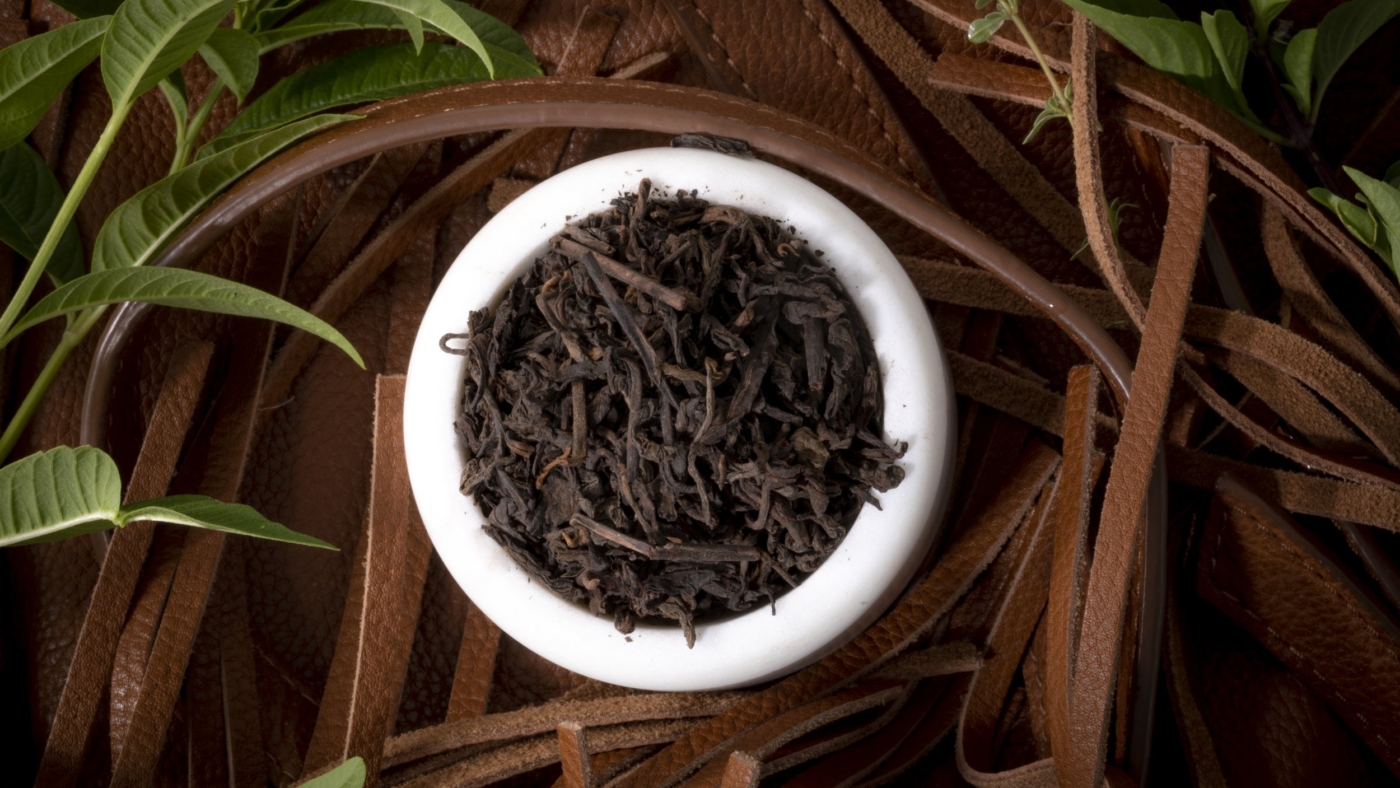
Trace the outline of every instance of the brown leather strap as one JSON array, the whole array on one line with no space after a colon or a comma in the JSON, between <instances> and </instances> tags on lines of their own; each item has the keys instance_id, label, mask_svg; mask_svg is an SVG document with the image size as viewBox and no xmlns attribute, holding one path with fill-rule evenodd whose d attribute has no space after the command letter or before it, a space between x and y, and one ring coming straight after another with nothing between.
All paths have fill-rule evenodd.
<instances>
[{"instance_id":1,"label":"brown leather strap","mask_svg":"<svg viewBox=\"0 0 1400 788\"><path fill-rule=\"evenodd\" d=\"M592 765L587 746L586 728L578 722L566 721L559 724L557 732L562 774L560 782L556 784L564 788L592 788L594 784Z\"/></svg>"},{"instance_id":2,"label":"brown leather strap","mask_svg":"<svg viewBox=\"0 0 1400 788\"><path fill-rule=\"evenodd\" d=\"M118 639L156 526L150 523L135 523L114 534L80 632L39 769L38 784L70 787L77 782L84 752L111 669ZM125 495L128 502L164 496L200 396L214 346L204 342L190 342L179 347L171 358Z\"/></svg>"},{"instance_id":3,"label":"brown leather strap","mask_svg":"<svg viewBox=\"0 0 1400 788\"><path fill-rule=\"evenodd\" d=\"M1196 264L1206 206L1210 154L1205 148L1178 146L1173 155L1171 199L1158 270L1134 374L1134 394L1127 407L1110 475L1099 531L1095 543L1074 669L1070 713L1075 755L1067 762L1067 788L1098 788L1102 781L1108 730L1128 588L1146 505L1147 490L1156 458Z\"/></svg>"}]
</instances>

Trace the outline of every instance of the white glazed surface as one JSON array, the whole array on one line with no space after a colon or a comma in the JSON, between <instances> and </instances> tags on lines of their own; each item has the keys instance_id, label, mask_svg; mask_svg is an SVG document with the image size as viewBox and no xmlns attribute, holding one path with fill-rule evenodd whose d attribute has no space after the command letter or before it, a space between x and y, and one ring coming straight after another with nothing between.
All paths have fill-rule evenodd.
<instances>
[{"instance_id":1,"label":"white glazed surface","mask_svg":"<svg viewBox=\"0 0 1400 788\"><path fill-rule=\"evenodd\" d=\"M574 672L609 683L649 690L690 691L738 687L780 676L818 660L873 623L906 585L934 539L950 487L955 423L949 373L924 305L895 257L862 220L824 190L788 171L763 162L694 149L657 148L628 151L578 165L534 187L497 214L462 251L436 291L416 338L408 374L404 419L408 469L417 505L432 541L452 575L474 603L505 632L536 653ZM439 349L443 334L465 332L469 312L494 304L510 283L527 269L565 223L604 209L621 193L633 191L644 176L664 195L695 188L711 203L734 205L792 226L833 267L868 323L883 377L886 438L908 443L903 484L879 496L883 510L867 505L840 546L813 575L778 599L775 612L765 605L728 619L696 624L696 645L690 650L677 626L639 624L628 637L616 631L610 618L599 618L532 581L484 531L481 510L458 490L464 455L453 427L461 399L465 359Z\"/></svg>"}]
</instances>

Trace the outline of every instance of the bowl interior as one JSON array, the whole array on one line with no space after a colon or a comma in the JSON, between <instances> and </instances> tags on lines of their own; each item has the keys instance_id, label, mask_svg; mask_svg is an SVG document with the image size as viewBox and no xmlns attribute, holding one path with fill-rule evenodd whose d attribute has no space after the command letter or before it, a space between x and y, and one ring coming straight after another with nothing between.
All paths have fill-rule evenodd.
<instances>
[{"instance_id":1,"label":"bowl interior","mask_svg":"<svg viewBox=\"0 0 1400 788\"><path fill-rule=\"evenodd\" d=\"M660 148L623 152L574 167L534 187L497 214L461 252L434 295L415 342L408 375L404 420L408 472L420 514L444 563L471 600L509 635L540 655L575 672L610 683L652 690L702 690L742 686L785 674L825 655L873 622L910 579L934 538L950 486L955 422L948 370L925 308L898 261L863 221L827 192L794 174L764 162L700 150ZM549 238L566 224L608 207L612 198L635 189L644 176L662 196L693 188L712 203L734 205L792 226L835 271L866 319L883 377L885 438L908 443L902 485L879 496L882 508L865 505L841 545L814 574L779 599L774 610L764 606L724 619L696 623L696 646L689 650L677 626L640 623L629 636L617 632L610 619L600 618L535 583L483 530L483 513L457 489L465 456L453 429L464 378L464 358L440 350L441 336L465 331L470 311L496 303L507 287L547 248Z\"/></svg>"}]
</instances>

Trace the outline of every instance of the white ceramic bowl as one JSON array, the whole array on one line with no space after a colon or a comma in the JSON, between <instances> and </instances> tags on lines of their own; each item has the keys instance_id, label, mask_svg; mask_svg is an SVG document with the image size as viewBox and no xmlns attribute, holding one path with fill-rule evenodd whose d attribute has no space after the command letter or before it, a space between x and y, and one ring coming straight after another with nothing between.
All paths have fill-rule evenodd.
<instances>
[{"instance_id":1,"label":"white ceramic bowl","mask_svg":"<svg viewBox=\"0 0 1400 788\"><path fill-rule=\"evenodd\" d=\"M784 675L827 655L875 621L905 586L933 542L951 484L955 423L954 404L947 367L925 308L906 273L872 230L836 198L799 176L764 162L693 149L657 148L620 153L576 166L534 187L495 216L463 250L436 291L417 336L408 374L404 419L408 471L420 514L444 563L470 599L505 632L536 653L575 672L609 683L650 690L689 691L739 687ZM548 239L567 223L606 208L617 195L634 190L645 176L662 195L695 188L711 203L734 205L792 226L833 267L867 321L883 375L885 438L908 443L903 484L879 496L883 509L865 505L840 547L804 582L778 599L775 613L766 605L724 620L696 624L696 645L690 650L677 626L639 623L629 637L617 632L610 618L595 617L582 605L566 601L530 579L483 530L484 517L472 500L458 492L464 456L453 426L461 400L465 359L439 349L443 334L465 332L469 312L498 302L506 287L548 248Z\"/></svg>"}]
</instances>

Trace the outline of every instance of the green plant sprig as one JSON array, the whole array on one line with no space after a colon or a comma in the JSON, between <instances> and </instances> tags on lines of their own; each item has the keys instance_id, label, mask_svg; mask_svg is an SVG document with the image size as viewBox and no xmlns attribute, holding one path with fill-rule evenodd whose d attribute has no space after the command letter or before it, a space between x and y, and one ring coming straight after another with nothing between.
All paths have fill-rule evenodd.
<instances>
[{"instance_id":1,"label":"green plant sprig","mask_svg":"<svg viewBox=\"0 0 1400 788\"><path fill-rule=\"evenodd\" d=\"M307 330L336 345L363 368L359 353L335 328L292 304L242 284L190 270L146 267L196 214L241 177L298 139L357 117L327 112L457 82L542 74L524 41L509 26L457 0L330 0L298 15L303 0L56 0L81 20L0 50L0 219L0 240L30 262L12 298L0 312L0 350L36 324L62 316L65 330L15 414L0 432L0 463L7 459L65 362L114 303L133 301L269 319ZM120 483L113 460L98 449L58 447L0 467L0 546L65 538L142 519L216 529L322 547L330 546L265 520L250 509L191 495L120 507ZM175 150L167 175L112 210L95 240L89 266L71 222L117 139L136 101L153 88L161 90L175 118ZM59 92L93 61L98 61L113 110L90 154L67 191L25 140ZM412 41L355 52L290 77L248 104L263 54L311 36L363 28L406 31ZM198 55L216 76L192 112L180 68ZM242 108L229 127L205 144L199 143L215 106L229 92ZM46 274L56 289L31 305L31 297ZM448 38L461 46L425 41L425 32ZM232 11L233 25L219 26Z\"/></svg>"},{"instance_id":2,"label":"green plant sprig","mask_svg":"<svg viewBox=\"0 0 1400 788\"><path fill-rule=\"evenodd\" d=\"M1072 123L1072 84L1067 78L1063 86L1050 66L1033 34L1019 13L1019 0L996 0L996 9L984 17L973 21L968 27L968 39L974 43L983 43L989 40L1007 21L1011 21L1029 48L1049 83L1051 94L1022 143L1029 143L1050 120L1063 118ZM994 0L976 0L975 7L980 10L992 4Z\"/></svg>"}]
</instances>

